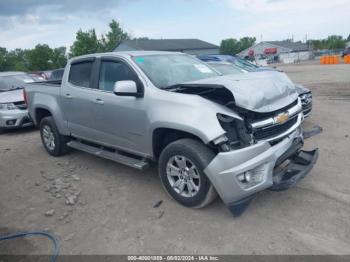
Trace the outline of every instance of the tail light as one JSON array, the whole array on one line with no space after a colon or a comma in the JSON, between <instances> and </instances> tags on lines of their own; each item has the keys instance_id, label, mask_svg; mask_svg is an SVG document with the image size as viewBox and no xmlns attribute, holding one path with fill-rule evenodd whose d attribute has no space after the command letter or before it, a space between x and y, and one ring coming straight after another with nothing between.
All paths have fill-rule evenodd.
<instances>
[{"instance_id":1,"label":"tail light","mask_svg":"<svg viewBox=\"0 0 350 262\"><path fill-rule=\"evenodd\" d=\"M28 99L27 94L25 90L26 89L23 89L23 93L24 101L26 105L27 107L28 105Z\"/></svg>"}]
</instances>

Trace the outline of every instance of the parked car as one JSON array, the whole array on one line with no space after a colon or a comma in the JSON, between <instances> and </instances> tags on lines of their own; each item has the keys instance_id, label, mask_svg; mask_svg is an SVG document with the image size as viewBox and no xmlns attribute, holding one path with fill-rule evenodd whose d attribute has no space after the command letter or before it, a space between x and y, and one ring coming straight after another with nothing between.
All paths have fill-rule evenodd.
<instances>
[{"instance_id":1,"label":"parked car","mask_svg":"<svg viewBox=\"0 0 350 262\"><path fill-rule=\"evenodd\" d=\"M236 74L247 73L248 71L239 67L232 63L228 62L216 62L210 61L212 62L207 62L207 64L223 75L227 75Z\"/></svg>"},{"instance_id":2,"label":"parked car","mask_svg":"<svg viewBox=\"0 0 350 262\"><path fill-rule=\"evenodd\" d=\"M43 83L26 84L25 92L30 113L35 124L39 126L43 146L50 155L55 156L65 155L71 147L139 169L146 169L152 161L158 163L158 171L162 184L169 195L184 206L200 208L209 204L218 194L234 215L240 215L256 193L266 189L283 190L293 186L310 172L318 157L318 150L302 151L303 141L301 122L303 118L302 107L293 84L286 75L275 72L252 73L223 76L196 58L182 53L151 51L132 51L88 55L71 59L66 67L61 84Z\"/></svg>"},{"instance_id":3,"label":"parked car","mask_svg":"<svg viewBox=\"0 0 350 262\"><path fill-rule=\"evenodd\" d=\"M224 75L227 75L240 73L255 72L264 72L262 71L250 71L246 69L248 68L242 67L237 65L237 63L212 61L208 61L207 64L208 64L214 68L219 72ZM311 115L312 107L312 93L310 90L303 86L299 84L295 84L296 91L297 91L301 100L302 105L305 118L310 116ZM265 72L268 71L272 71L270 70L264 70ZM284 74L283 72L280 73ZM276 70L271 70L274 71Z\"/></svg>"},{"instance_id":4,"label":"parked car","mask_svg":"<svg viewBox=\"0 0 350 262\"><path fill-rule=\"evenodd\" d=\"M254 72L273 71L281 71L271 67L267 67L259 66L237 56L227 55L200 55L196 57L205 62L228 62L234 64L239 67L249 72Z\"/></svg>"},{"instance_id":5,"label":"parked car","mask_svg":"<svg viewBox=\"0 0 350 262\"><path fill-rule=\"evenodd\" d=\"M29 73L32 75L36 75L36 76L41 78L45 81L50 79L49 78L51 77L52 70L47 70L43 71L36 71Z\"/></svg>"},{"instance_id":6,"label":"parked car","mask_svg":"<svg viewBox=\"0 0 350 262\"><path fill-rule=\"evenodd\" d=\"M47 79L50 81L58 81L62 80L63 75L64 71L64 68L59 68L61 69L56 69L52 71L50 77Z\"/></svg>"},{"instance_id":7,"label":"parked car","mask_svg":"<svg viewBox=\"0 0 350 262\"><path fill-rule=\"evenodd\" d=\"M35 82L46 81L46 79L37 74L31 73L28 74Z\"/></svg>"},{"instance_id":8,"label":"parked car","mask_svg":"<svg viewBox=\"0 0 350 262\"><path fill-rule=\"evenodd\" d=\"M342 55L342 57L344 57L348 55L350 55L350 46L348 47L347 47L343 50Z\"/></svg>"},{"instance_id":9,"label":"parked car","mask_svg":"<svg viewBox=\"0 0 350 262\"><path fill-rule=\"evenodd\" d=\"M10 129L24 127L32 125L32 122L28 114L27 107L24 100L23 93L23 87L25 83L33 82L34 81L28 74L21 72L1 72L0 75L0 133L4 132L6 129Z\"/></svg>"}]
</instances>

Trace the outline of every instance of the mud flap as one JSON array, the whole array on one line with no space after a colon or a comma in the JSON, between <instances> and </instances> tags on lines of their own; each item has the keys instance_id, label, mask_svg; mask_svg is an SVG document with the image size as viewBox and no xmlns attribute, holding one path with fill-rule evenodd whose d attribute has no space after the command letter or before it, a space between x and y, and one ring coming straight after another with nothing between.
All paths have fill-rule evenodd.
<instances>
[{"instance_id":1,"label":"mud flap","mask_svg":"<svg viewBox=\"0 0 350 262\"><path fill-rule=\"evenodd\" d=\"M268 189L274 191L281 191L286 190L296 184L306 176L310 172L317 160L319 154L318 149L311 151L301 151L289 159L290 162L282 168L277 167L273 179L273 185Z\"/></svg>"}]
</instances>

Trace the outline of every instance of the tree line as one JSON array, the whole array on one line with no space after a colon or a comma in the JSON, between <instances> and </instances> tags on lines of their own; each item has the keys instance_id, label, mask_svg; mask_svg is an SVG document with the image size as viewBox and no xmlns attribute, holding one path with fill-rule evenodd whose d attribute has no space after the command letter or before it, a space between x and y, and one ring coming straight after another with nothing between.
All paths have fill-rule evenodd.
<instances>
[{"instance_id":1,"label":"tree line","mask_svg":"<svg viewBox=\"0 0 350 262\"><path fill-rule=\"evenodd\" d=\"M38 44L32 49L17 49L9 51L6 48L0 47L0 71L37 71L54 69L63 67L67 64L67 59L72 57L99 52L111 52L120 42L131 38L129 34L123 30L118 22L113 19L109 26L109 30L107 34L102 34L99 38L94 29L84 31L80 29L76 34L76 38L67 54L66 47L52 48L45 44Z\"/></svg>"},{"instance_id":2,"label":"tree line","mask_svg":"<svg viewBox=\"0 0 350 262\"><path fill-rule=\"evenodd\" d=\"M350 41L350 33L349 36L346 38L341 37L343 36L333 35L329 36L325 39L317 40L308 40L307 42L312 49L315 50L322 50L327 49L329 50L344 49L348 41L349 43Z\"/></svg>"},{"instance_id":3,"label":"tree line","mask_svg":"<svg viewBox=\"0 0 350 262\"><path fill-rule=\"evenodd\" d=\"M32 49L22 49L8 50L0 46L0 71L34 71L47 70L64 67L68 58L98 52L111 52L120 43L125 40L134 39L130 34L125 31L117 21L113 20L109 23L109 32L98 37L94 29L84 31L80 29L76 34L76 38L68 52L65 47L52 48L45 44L38 44ZM239 39L231 38L222 40L220 46L220 53L225 54L234 55L250 47L256 43L256 37L244 37ZM326 49L341 49L345 47L346 43L350 41L350 36L344 39L342 36L332 35L325 39L317 40L308 40L308 44L315 50ZM139 39L148 39L146 36Z\"/></svg>"}]
</instances>

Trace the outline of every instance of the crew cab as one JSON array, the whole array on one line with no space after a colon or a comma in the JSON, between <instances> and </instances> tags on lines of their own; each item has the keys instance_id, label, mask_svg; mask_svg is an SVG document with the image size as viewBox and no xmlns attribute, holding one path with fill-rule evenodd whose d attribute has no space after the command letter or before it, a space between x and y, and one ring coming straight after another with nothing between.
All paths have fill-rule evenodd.
<instances>
[{"instance_id":1,"label":"crew cab","mask_svg":"<svg viewBox=\"0 0 350 262\"><path fill-rule=\"evenodd\" d=\"M61 82L34 83L26 85L25 94L30 114L35 124L39 126L43 145L48 153L53 156L59 156L67 153L71 147L142 170L154 163L158 163L158 171L162 184L169 195L184 206L198 208L208 205L218 194L234 215L240 215L256 193L265 189L284 190L294 185L310 172L318 157L318 150L303 151L303 133L301 125L303 118L302 105L293 84L286 75L273 72L242 74L223 76L201 61L191 56L180 53L148 51L129 51L86 55L71 59L66 66Z\"/></svg>"}]
</instances>

